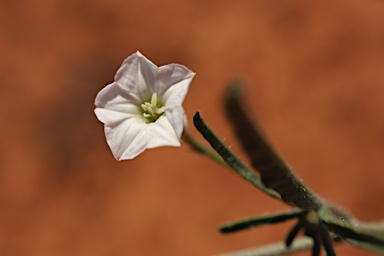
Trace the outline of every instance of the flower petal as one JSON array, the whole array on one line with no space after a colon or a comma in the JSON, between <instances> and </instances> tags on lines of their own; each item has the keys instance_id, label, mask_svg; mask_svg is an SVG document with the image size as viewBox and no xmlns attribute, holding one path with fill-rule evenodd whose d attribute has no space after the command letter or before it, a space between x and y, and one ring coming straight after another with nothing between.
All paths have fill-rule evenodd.
<instances>
[{"instance_id":1,"label":"flower petal","mask_svg":"<svg viewBox=\"0 0 384 256\"><path fill-rule=\"evenodd\" d=\"M144 56L139 52L136 53L139 57L139 68L140 70L138 78L139 78L139 83L145 83L150 92L149 98L155 91L156 75L158 71L158 67L150 61ZM142 95L146 98L147 95Z\"/></svg>"},{"instance_id":2,"label":"flower petal","mask_svg":"<svg viewBox=\"0 0 384 256\"><path fill-rule=\"evenodd\" d=\"M140 112L138 106L142 101L134 95L127 91L122 89L118 84L114 82L114 83L108 85L99 92L96 97L95 102L96 107L100 108L104 108L117 111L119 112L126 113L136 114Z\"/></svg>"},{"instance_id":3,"label":"flower petal","mask_svg":"<svg viewBox=\"0 0 384 256\"><path fill-rule=\"evenodd\" d=\"M169 88L161 94L160 95L160 99L164 102L165 106L170 107L177 106L181 106L189 89L189 86L193 78L193 75L185 79L181 80Z\"/></svg>"},{"instance_id":4,"label":"flower petal","mask_svg":"<svg viewBox=\"0 0 384 256\"><path fill-rule=\"evenodd\" d=\"M120 122L109 125L105 125L105 135L109 146L114 156L117 160L130 159L134 157L134 156L130 158L124 157L125 153L130 149L133 141L137 138L138 134L144 130L147 125L144 121L138 118L130 118ZM145 150L145 146L141 151L136 154L138 154Z\"/></svg>"},{"instance_id":5,"label":"flower petal","mask_svg":"<svg viewBox=\"0 0 384 256\"><path fill-rule=\"evenodd\" d=\"M117 72L115 76L115 80L121 87L123 89L132 94L136 96L140 99L145 99L150 98L152 93L155 79L155 75L157 71L157 66L144 57L139 51L126 58L123 63Z\"/></svg>"},{"instance_id":6,"label":"flower petal","mask_svg":"<svg viewBox=\"0 0 384 256\"><path fill-rule=\"evenodd\" d=\"M133 118L137 118L137 115L124 113L122 112L112 110L101 108L97 108L94 110L95 114L99 120L100 121L104 123L105 125L112 126L116 125L126 120L127 119Z\"/></svg>"},{"instance_id":7,"label":"flower petal","mask_svg":"<svg viewBox=\"0 0 384 256\"><path fill-rule=\"evenodd\" d=\"M167 107L165 113L168 120L176 134L177 137L180 138L184 129L186 125L186 120L184 111L182 107L180 106L173 106L171 107Z\"/></svg>"},{"instance_id":8,"label":"flower petal","mask_svg":"<svg viewBox=\"0 0 384 256\"><path fill-rule=\"evenodd\" d=\"M168 64L170 65L165 65L158 68L158 70L156 78L156 87L155 89L158 94L162 94L163 93L171 87L176 84L179 83L184 80L188 80L189 82L190 83L195 73L190 70L184 66L179 64Z\"/></svg>"},{"instance_id":9,"label":"flower petal","mask_svg":"<svg viewBox=\"0 0 384 256\"><path fill-rule=\"evenodd\" d=\"M146 149L154 148L162 146L180 146L180 141L175 132L172 126L169 122L166 117L162 116L154 123L147 124L145 128L140 131L136 136L136 137L130 144L121 157L120 160L131 159L135 157L141 153Z\"/></svg>"},{"instance_id":10,"label":"flower petal","mask_svg":"<svg viewBox=\"0 0 384 256\"><path fill-rule=\"evenodd\" d=\"M179 146L181 145L180 141L180 137L178 137L172 125L167 118L163 115L154 123L149 124L147 131L147 135L148 143L147 148L153 148L163 146Z\"/></svg>"}]
</instances>

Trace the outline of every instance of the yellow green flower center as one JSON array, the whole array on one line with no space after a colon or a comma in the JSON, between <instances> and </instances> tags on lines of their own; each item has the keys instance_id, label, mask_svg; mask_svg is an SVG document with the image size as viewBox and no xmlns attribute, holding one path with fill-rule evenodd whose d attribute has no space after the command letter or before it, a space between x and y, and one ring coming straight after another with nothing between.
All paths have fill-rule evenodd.
<instances>
[{"instance_id":1,"label":"yellow green flower center","mask_svg":"<svg viewBox=\"0 0 384 256\"><path fill-rule=\"evenodd\" d=\"M152 97L151 97L150 101L144 102L145 103L141 104L141 107L143 111L143 116L150 122L155 122L165 111L165 107L157 98L157 93L153 93Z\"/></svg>"}]
</instances>

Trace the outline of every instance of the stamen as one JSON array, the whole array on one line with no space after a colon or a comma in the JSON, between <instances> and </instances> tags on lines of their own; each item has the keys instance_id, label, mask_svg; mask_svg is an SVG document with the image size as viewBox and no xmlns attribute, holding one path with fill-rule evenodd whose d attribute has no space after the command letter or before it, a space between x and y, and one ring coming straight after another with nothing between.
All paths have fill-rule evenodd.
<instances>
[{"instance_id":1,"label":"stamen","mask_svg":"<svg viewBox=\"0 0 384 256\"><path fill-rule=\"evenodd\" d=\"M148 111L148 108L146 104L141 104L141 106L144 111Z\"/></svg>"},{"instance_id":2,"label":"stamen","mask_svg":"<svg viewBox=\"0 0 384 256\"><path fill-rule=\"evenodd\" d=\"M149 114L153 116L155 115L153 106L149 106L148 109Z\"/></svg>"},{"instance_id":3,"label":"stamen","mask_svg":"<svg viewBox=\"0 0 384 256\"><path fill-rule=\"evenodd\" d=\"M156 114L160 115L164 113L165 112L165 108L163 105L161 108L157 108L155 111Z\"/></svg>"},{"instance_id":4,"label":"stamen","mask_svg":"<svg viewBox=\"0 0 384 256\"><path fill-rule=\"evenodd\" d=\"M157 104L157 93L154 93L152 96L151 100L151 104L154 108Z\"/></svg>"},{"instance_id":5,"label":"stamen","mask_svg":"<svg viewBox=\"0 0 384 256\"><path fill-rule=\"evenodd\" d=\"M157 97L157 93L153 93L151 98L150 102L144 102L144 103L140 105L144 112L143 115L146 118L151 122L156 121L165 111L165 106L158 107Z\"/></svg>"}]
</instances>

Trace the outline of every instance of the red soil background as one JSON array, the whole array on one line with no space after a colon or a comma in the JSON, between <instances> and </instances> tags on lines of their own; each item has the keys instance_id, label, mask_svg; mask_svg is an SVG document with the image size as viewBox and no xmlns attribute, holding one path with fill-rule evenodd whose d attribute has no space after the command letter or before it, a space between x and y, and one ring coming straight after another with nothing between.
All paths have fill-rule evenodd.
<instances>
[{"instance_id":1,"label":"red soil background","mask_svg":"<svg viewBox=\"0 0 384 256\"><path fill-rule=\"evenodd\" d=\"M260 228L231 235L220 235L217 230L220 225L239 218L290 209L285 205L269 198L229 171L206 158L192 152L187 146L149 150L132 161L116 162L106 144L102 127L93 114L93 101L98 91L110 82L124 58L139 50L156 64L182 63L197 73L184 105L190 122L190 129L197 137L190 118L199 110L204 117L235 151L244 157L232 134L221 108L221 99L228 82L237 76L245 79L251 105L271 140L288 162L309 187L332 202L339 204L359 218L370 221L384 218L384 157L384 2L377 0L278 1L274 0L217 1L173 0L152 1L92 0L1 0L0 5L1 142L0 147L0 255L73 255L210 255L243 249L282 240L291 224ZM374 255L349 245L341 245L336 248L339 255Z\"/></svg>"}]
</instances>

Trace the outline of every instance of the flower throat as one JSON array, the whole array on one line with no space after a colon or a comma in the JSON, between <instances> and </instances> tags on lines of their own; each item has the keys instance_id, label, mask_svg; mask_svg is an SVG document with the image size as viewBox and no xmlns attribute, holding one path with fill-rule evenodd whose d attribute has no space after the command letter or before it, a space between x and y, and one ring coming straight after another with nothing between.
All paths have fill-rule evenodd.
<instances>
[{"instance_id":1,"label":"flower throat","mask_svg":"<svg viewBox=\"0 0 384 256\"><path fill-rule=\"evenodd\" d=\"M145 103L141 104L141 107L143 111L143 116L150 122L155 122L165 111L165 107L157 99L157 93L153 93L150 102L143 102Z\"/></svg>"}]
</instances>

